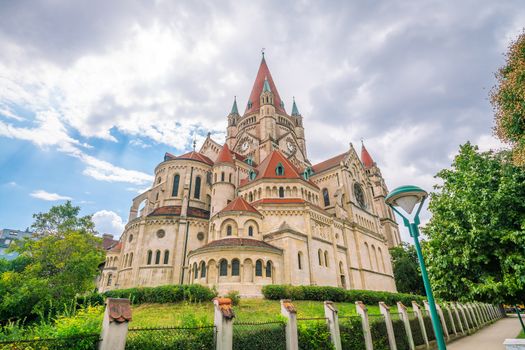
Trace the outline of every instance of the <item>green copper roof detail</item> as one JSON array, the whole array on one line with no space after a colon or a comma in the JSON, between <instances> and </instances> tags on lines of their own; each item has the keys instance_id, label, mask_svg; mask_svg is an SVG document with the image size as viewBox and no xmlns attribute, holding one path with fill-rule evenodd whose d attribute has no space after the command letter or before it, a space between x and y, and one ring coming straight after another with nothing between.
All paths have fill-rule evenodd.
<instances>
[{"instance_id":1,"label":"green copper roof detail","mask_svg":"<svg viewBox=\"0 0 525 350\"><path fill-rule=\"evenodd\" d=\"M267 79L267 77L265 77L263 88L263 92L271 92L271 89Z\"/></svg>"},{"instance_id":2,"label":"green copper roof detail","mask_svg":"<svg viewBox=\"0 0 525 350\"><path fill-rule=\"evenodd\" d=\"M294 116L296 116L300 115L300 114L297 107L295 100L295 98L293 98L293 102L292 111L291 115Z\"/></svg>"},{"instance_id":3,"label":"green copper roof detail","mask_svg":"<svg viewBox=\"0 0 525 350\"><path fill-rule=\"evenodd\" d=\"M236 97L234 97L234 102L232 106L232 108L230 114L239 114L238 111L236 99Z\"/></svg>"}]
</instances>

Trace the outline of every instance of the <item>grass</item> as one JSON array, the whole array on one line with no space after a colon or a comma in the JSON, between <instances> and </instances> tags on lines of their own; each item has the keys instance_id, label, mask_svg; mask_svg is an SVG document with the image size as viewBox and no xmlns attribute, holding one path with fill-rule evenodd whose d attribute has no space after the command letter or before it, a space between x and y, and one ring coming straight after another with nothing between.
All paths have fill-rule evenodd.
<instances>
[{"instance_id":1,"label":"grass","mask_svg":"<svg viewBox=\"0 0 525 350\"><path fill-rule=\"evenodd\" d=\"M521 339L525 339L525 334L523 330L518 334L517 338Z\"/></svg>"},{"instance_id":2,"label":"grass","mask_svg":"<svg viewBox=\"0 0 525 350\"><path fill-rule=\"evenodd\" d=\"M197 319L209 324L213 323L213 317L214 311L212 302L200 303L194 303L182 302L171 304L144 304L133 307L132 313L133 319L130 327L137 327L172 326L181 323L187 315L192 315ZM280 302L275 300L255 299L241 299L240 305L234 307L237 322L260 322L278 320L280 317ZM323 302L317 301L293 301L299 318L324 317L324 311ZM340 316L351 316L356 315L356 308L354 303L336 303ZM369 314L380 314L379 307L375 305L367 306ZM392 313L397 313L397 308L392 305L391 310Z\"/></svg>"}]
</instances>

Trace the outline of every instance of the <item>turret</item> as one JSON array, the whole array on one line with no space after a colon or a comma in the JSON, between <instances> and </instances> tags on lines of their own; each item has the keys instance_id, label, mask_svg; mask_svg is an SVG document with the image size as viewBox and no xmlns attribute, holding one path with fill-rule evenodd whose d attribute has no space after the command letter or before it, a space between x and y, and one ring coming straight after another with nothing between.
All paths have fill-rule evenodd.
<instances>
[{"instance_id":1,"label":"turret","mask_svg":"<svg viewBox=\"0 0 525 350\"><path fill-rule=\"evenodd\" d=\"M231 140L236 136L237 132L237 124L240 117L237 106L236 97L235 95L231 111L228 116L228 122L227 131L226 142L232 146L231 144Z\"/></svg>"},{"instance_id":2,"label":"turret","mask_svg":"<svg viewBox=\"0 0 525 350\"><path fill-rule=\"evenodd\" d=\"M302 116L299 111L295 100L295 97L293 97L292 113L291 114L292 118L294 122L294 130L301 148L306 159L307 155L306 150L306 145L303 125Z\"/></svg>"},{"instance_id":3,"label":"turret","mask_svg":"<svg viewBox=\"0 0 525 350\"><path fill-rule=\"evenodd\" d=\"M237 180L236 178L235 165L233 155L228 146L229 145L225 143L218 155L212 169L213 175L211 210L211 216L212 216L224 208L228 203L234 199Z\"/></svg>"}]
</instances>

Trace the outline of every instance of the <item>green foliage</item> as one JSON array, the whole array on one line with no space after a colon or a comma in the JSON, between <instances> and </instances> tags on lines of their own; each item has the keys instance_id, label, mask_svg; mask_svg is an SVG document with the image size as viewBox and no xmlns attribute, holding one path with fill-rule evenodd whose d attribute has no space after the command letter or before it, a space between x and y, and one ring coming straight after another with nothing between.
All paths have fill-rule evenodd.
<instances>
[{"instance_id":1,"label":"green foliage","mask_svg":"<svg viewBox=\"0 0 525 350\"><path fill-rule=\"evenodd\" d=\"M357 317L343 318L339 318L340 322L339 323L340 332L341 344L343 350L362 350L366 348L362 325L361 316L355 316Z\"/></svg>"},{"instance_id":2,"label":"green foliage","mask_svg":"<svg viewBox=\"0 0 525 350\"><path fill-rule=\"evenodd\" d=\"M384 318L383 316L375 318L369 316L370 322L370 328L374 350L390 350L386 325Z\"/></svg>"},{"instance_id":3,"label":"green foliage","mask_svg":"<svg viewBox=\"0 0 525 350\"><path fill-rule=\"evenodd\" d=\"M237 323L234 322L233 331L233 350L264 350L268 349L277 350L285 350L286 348L285 322L263 323L251 323L247 324Z\"/></svg>"},{"instance_id":4,"label":"green foliage","mask_svg":"<svg viewBox=\"0 0 525 350\"><path fill-rule=\"evenodd\" d=\"M432 213L432 218L424 230L429 238L422 247L428 260L428 272L436 295L446 300L476 300L498 304L506 302L512 303L525 301L525 169L511 164L506 153L479 152L477 148L468 143L462 146L450 169L441 170L436 176L443 180L443 185L435 187L439 192L432 193L429 208Z\"/></svg>"},{"instance_id":5,"label":"green foliage","mask_svg":"<svg viewBox=\"0 0 525 350\"><path fill-rule=\"evenodd\" d=\"M432 323L432 320L430 316L423 316L423 319L427 336L428 340L431 341L436 339Z\"/></svg>"},{"instance_id":6,"label":"green foliage","mask_svg":"<svg viewBox=\"0 0 525 350\"><path fill-rule=\"evenodd\" d=\"M332 342L331 344L330 334L329 330L325 321L298 321L298 341L299 349L304 350L330 350L334 349Z\"/></svg>"},{"instance_id":7,"label":"green foliage","mask_svg":"<svg viewBox=\"0 0 525 350\"><path fill-rule=\"evenodd\" d=\"M518 165L525 165L525 61L525 31L518 36L518 37L509 47L507 58L505 65L500 69L496 75L498 82L491 92L491 101L495 111L496 128L495 126L496 135L504 142L510 143L513 147L513 156L514 162Z\"/></svg>"},{"instance_id":8,"label":"green foliage","mask_svg":"<svg viewBox=\"0 0 525 350\"><path fill-rule=\"evenodd\" d=\"M81 217L77 217L80 212L80 207L71 205L71 201L67 201L62 205L53 206L49 211L50 212L33 214L34 222L31 227L31 228L36 236L55 235L61 235L67 232L73 231L77 231L94 234L96 233L94 224L91 215Z\"/></svg>"},{"instance_id":9,"label":"green foliage","mask_svg":"<svg viewBox=\"0 0 525 350\"><path fill-rule=\"evenodd\" d=\"M408 337L407 337L405 328L404 323L401 319L393 319L392 321L392 325L396 342L397 348L397 349L401 350L402 349L409 349Z\"/></svg>"},{"instance_id":10,"label":"green foliage","mask_svg":"<svg viewBox=\"0 0 525 350\"><path fill-rule=\"evenodd\" d=\"M416 346L425 344L425 343L421 327L418 319L416 318L410 318L409 320L414 343Z\"/></svg>"},{"instance_id":11,"label":"green foliage","mask_svg":"<svg viewBox=\"0 0 525 350\"><path fill-rule=\"evenodd\" d=\"M29 257L25 256L20 256L20 255L11 260L7 260L2 258L0 260L0 274L4 272L10 271L17 272L22 272L25 268L30 262L31 260Z\"/></svg>"},{"instance_id":12,"label":"green foliage","mask_svg":"<svg viewBox=\"0 0 525 350\"><path fill-rule=\"evenodd\" d=\"M397 290L402 293L409 293L423 295L425 294L424 284L423 283L416 251L414 246L403 242L401 246L395 247L390 249L390 254L392 259L394 276Z\"/></svg>"},{"instance_id":13,"label":"green foliage","mask_svg":"<svg viewBox=\"0 0 525 350\"><path fill-rule=\"evenodd\" d=\"M267 285L262 288L262 293L266 299L275 300L283 299L304 300L316 300L321 301L330 300L336 302L349 302L362 301L366 304L372 305L382 301L393 306L398 300L407 305L411 305L412 300L421 303L425 299L423 296L410 294L385 292L380 291L360 290L347 290L342 288L325 286L301 286L279 285Z\"/></svg>"},{"instance_id":14,"label":"green foliage","mask_svg":"<svg viewBox=\"0 0 525 350\"><path fill-rule=\"evenodd\" d=\"M241 297L240 296L238 291L230 291L226 296L226 297L231 299L232 303L232 305L236 306L239 305Z\"/></svg>"},{"instance_id":15,"label":"green foliage","mask_svg":"<svg viewBox=\"0 0 525 350\"><path fill-rule=\"evenodd\" d=\"M168 285L156 287L142 287L125 289L121 289L108 291L103 294L105 297L118 298L129 298L132 304L153 303L173 303L183 301L197 302L210 301L217 295L214 291L204 286L194 284L192 285Z\"/></svg>"}]
</instances>

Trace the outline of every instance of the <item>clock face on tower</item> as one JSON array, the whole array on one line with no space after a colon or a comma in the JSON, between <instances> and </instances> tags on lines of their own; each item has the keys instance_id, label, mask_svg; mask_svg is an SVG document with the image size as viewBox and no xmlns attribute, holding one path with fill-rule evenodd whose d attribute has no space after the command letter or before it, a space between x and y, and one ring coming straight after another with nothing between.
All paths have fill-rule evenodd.
<instances>
[{"instance_id":1,"label":"clock face on tower","mask_svg":"<svg viewBox=\"0 0 525 350\"><path fill-rule=\"evenodd\" d=\"M292 153L295 151L295 146L291 141L287 141L287 143L286 144L289 152Z\"/></svg>"}]
</instances>

